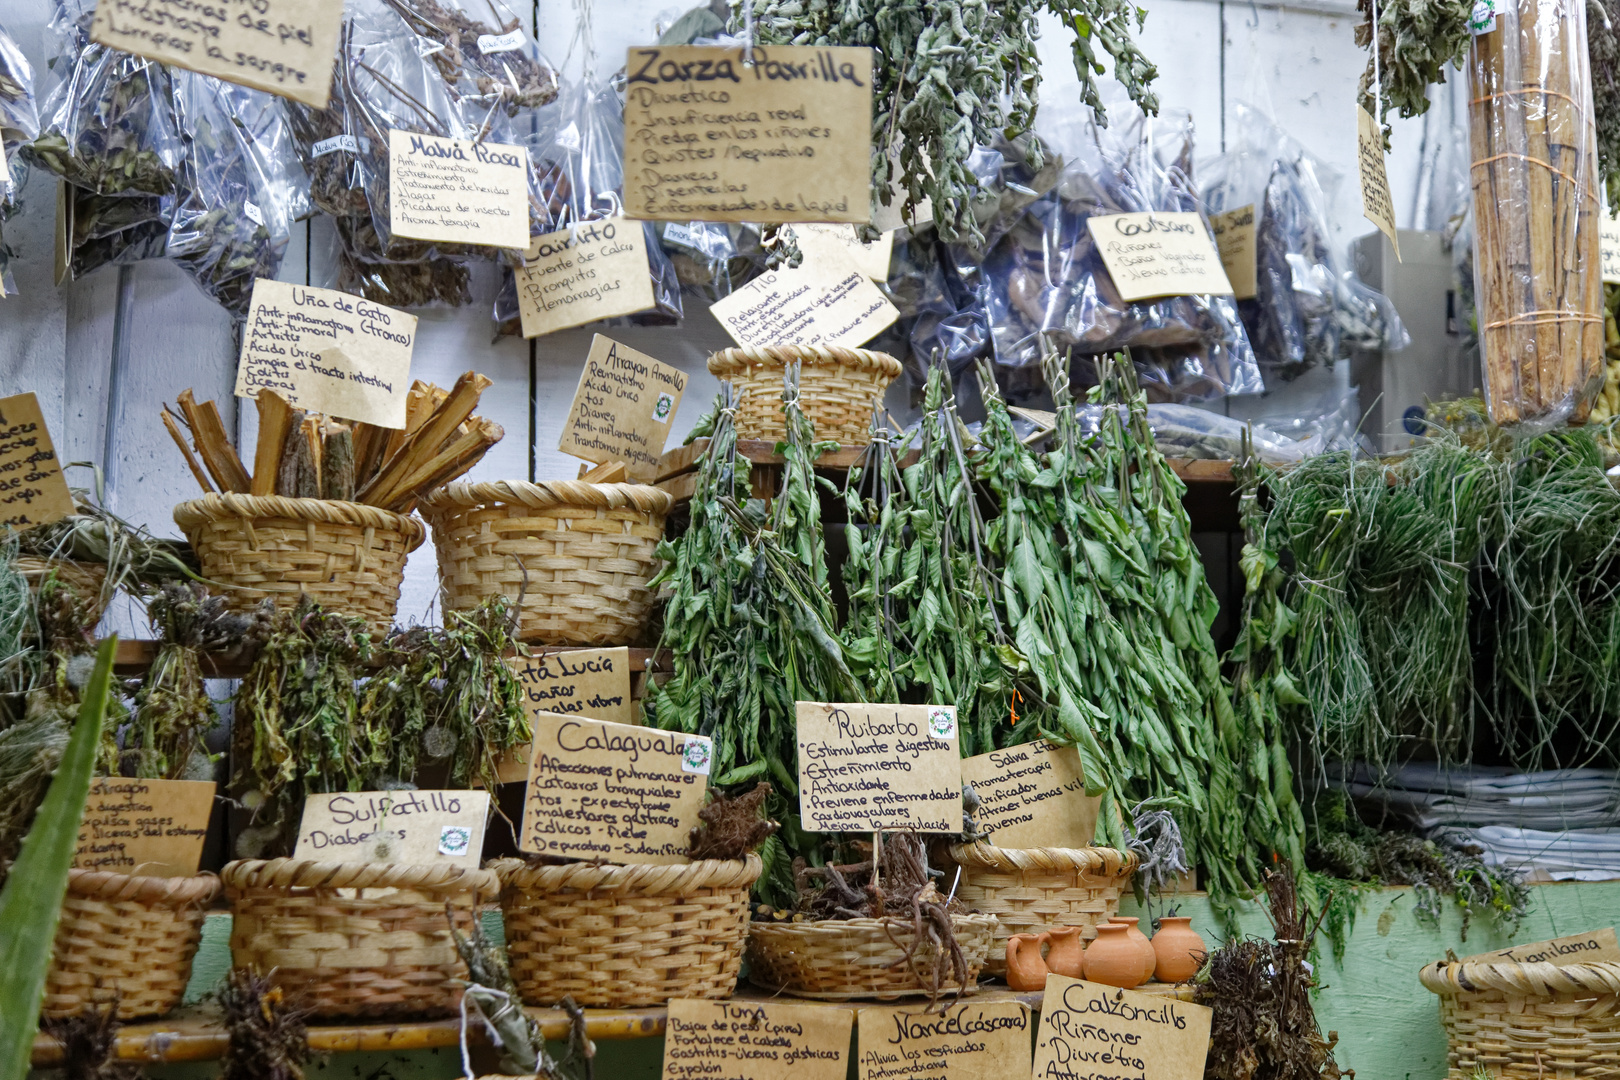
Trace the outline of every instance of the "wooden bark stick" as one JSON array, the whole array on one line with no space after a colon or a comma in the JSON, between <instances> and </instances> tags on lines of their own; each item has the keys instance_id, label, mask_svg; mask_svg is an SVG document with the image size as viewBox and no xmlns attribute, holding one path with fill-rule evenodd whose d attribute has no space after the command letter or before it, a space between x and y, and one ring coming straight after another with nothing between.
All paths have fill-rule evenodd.
<instances>
[{"instance_id":1,"label":"wooden bark stick","mask_svg":"<svg viewBox=\"0 0 1620 1080\"><path fill-rule=\"evenodd\" d=\"M299 484L301 490L307 487L312 488L312 494L300 497L321 498L322 484L321 472L322 452L322 421L319 416L307 414L300 426L300 430L307 445L307 458L312 474L312 483L306 484L304 476L300 475Z\"/></svg>"},{"instance_id":2,"label":"wooden bark stick","mask_svg":"<svg viewBox=\"0 0 1620 1080\"><path fill-rule=\"evenodd\" d=\"M485 449L500 437L491 438L482 430L476 428L455 438L437 454L417 464L391 488L379 494L380 501L374 504L389 507L407 496L413 496L444 470L465 455L481 447Z\"/></svg>"},{"instance_id":3,"label":"wooden bark stick","mask_svg":"<svg viewBox=\"0 0 1620 1080\"><path fill-rule=\"evenodd\" d=\"M492 446L504 436L504 428L486 420L487 427L479 431L477 441L470 449L415 485L405 501L396 503L392 508L401 513L409 513L420 494L449 483L468 472L479 462Z\"/></svg>"},{"instance_id":4,"label":"wooden bark stick","mask_svg":"<svg viewBox=\"0 0 1620 1080\"><path fill-rule=\"evenodd\" d=\"M407 415L405 429L391 430L372 472L378 470L403 446L406 439L426 422L433 409L432 391L436 388L419 380L413 383L407 398Z\"/></svg>"},{"instance_id":5,"label":"wooden bark stick","mask_svg":"<svg viewBox=\"0 0 1620 1080\"><path fill-rule=\"evenodd\" d=\"M286 434L278 466L275 494L287 497L298 497L301 454L307 454L307 442L302 431L305 415L302 410L293 410L289 417Z\"/></svg>"},{"instance_id":6,"label":"wooden bark stick","mask_svg":"<svg viewBox=\"0 0 1620 1080\"><path fill-rule=\"evenodd\" d=\"M407 490L404 482L417 468L423 460L437 456L444 443L471 414L491 380L474 372L468 372L459 378L443 403L422 426L407 436L403 443L367 486L357 493L357 501L386 507Z\"/></svg>"},{"instance_id":7,"label":"wooden bark stick","mask_svg":"<svg viewBox=\"0 0 1620 1080\"><path fill-rule=\"evenodd\" d=\"M161 413L162 422L179 448L189 469L206 494L216 490L210 481L203 467L197 459L175 420L173 414L165 407Z\"/></svg>"},{"instance_id":8,"label":"wooden bark stick","mask_svg":"<svg viewBox=\"0 0 1620 1080\"><path fill-rule=\"evenodd\" d=\"M275 495L281 455L285 440L291 409L287 401L274 391L261 388L255 400L259 421L253 471L250 481L250 493L257 496Z\"/></svg>"},{"instance_id":9,"label":"wooden bark stick","mask_svg":"<svg viewBox=\"0 0 1620 1080\"><path fill-rule=\"evenodd\" d=\"M185 416L196 443L199 456L221 491L248 493L250 488L247 472L228 437L216 405L211 401L200 405L195 402L193 391L189 388L177 396L177 401Z\"/></svg>"},{"instance_id":10,"label":"wooden bark stick","mask_svg":"<svg viewBox=\"0 0 1620 1080\"><path fill-rule=\"evenodd\" d=\"M627 471L626 463L622 461L611 461L588 468L582 464L579 477L580 481L590 483L618 483L626 481Z\"/></svg>"},{"instance_id":11,"label":"wooden bark stick","mask_svg":"<svg viewBox=\"0 0 1620 1080\"><path fill-rule=\"evenodd\" d=\"M367 423L362 422L354 424L354 468L356 488L368 481L381 463L381 455L391 430Z\"/></svg>"},{"instance_id":12,"label":"wooden bark stick","mask_svg":"<svg viewBox=\"0 0 1620 1080\"><path fill-rule=\"evenodd\" d=\"M355 488L354 437L349 429L343 428L326 436L324 440L321 467L322 497L326 499L352 502Z\"/></svg>"}]
</instances>

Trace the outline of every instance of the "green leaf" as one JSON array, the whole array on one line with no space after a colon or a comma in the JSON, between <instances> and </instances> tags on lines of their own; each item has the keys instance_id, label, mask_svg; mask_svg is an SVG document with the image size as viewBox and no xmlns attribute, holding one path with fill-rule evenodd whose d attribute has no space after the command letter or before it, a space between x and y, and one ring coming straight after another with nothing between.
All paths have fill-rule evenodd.
<instances>
[{"instance_id":1,"label":"green leaf","mask_svg":"<svg viewBox=\"0 0 1620 1080\"><path fill-rule=\"evenodd\" d=\"M1027 537L1019 540L1012 554L1011 567L1016 581L1028 604L1034 606L1043 589L1043 581L1040 564L1033 546Z\"/></svg>"},{"instance_id":2,"label":"green leaf","mask_svg":"<svg viewBox=\"0 0 1620 1080\"><path fill-rule=\"evenodd\" d=\"M1300 706L1309 704L1308 700L1298 689L1296 685L1286 670L1280 668L1272 675L1272 685L1278 702L1285 705Z\"/></svg>"}]
</instances>

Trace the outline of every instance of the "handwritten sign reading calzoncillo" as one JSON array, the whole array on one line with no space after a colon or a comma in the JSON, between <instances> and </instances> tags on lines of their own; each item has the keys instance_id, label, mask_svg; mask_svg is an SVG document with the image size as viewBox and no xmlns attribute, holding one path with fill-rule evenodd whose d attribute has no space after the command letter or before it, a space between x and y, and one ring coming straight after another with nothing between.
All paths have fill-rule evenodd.
<instances>
[{"instance_id":1,"label":"handwritten sign reading calzoncillo","mask_svg":"<svg viewBox=\"0 0 1620 1080\"><path fill-rule=\"evenodd\" d=\"M796 702L801 817L809 831L872 831L882 829L915 829L927 832L957 832L962 828L961 768L954 706Z\"/></svg>"},{"instance_id":2,"label":"handwritten sign reading calzoncillo","mask_svg":"<svg viewBox=\"0 0 1620 1080\"><path fill-rule=\"evenodd\" d=\"M1195 212L1144 212L1091 216L1086 223L1119 294L1126 301L1178 295L1231 295L1233 290L1223 270L1221 260L1201 216Z\"/></svg>"},{"instance_id":3,"label":"handwritten sign reading calzoncillo","mask_svg":"<svg viewBox=\"0 0 1620 1080\"><path fill-rule=\"evenodd\" d=\"M745 347L784 345L860 347L899 318L899 311L844 252L824 248L814 254L807 253L800 267L768 271L715 303L710 310L732 338Z\"/></svg>"},{"instance_id":4,"label":"handwritten sign reading calzoncillo","mask_svg":"<svg viewBox=\"0 0 1620 1080\"><path fill-rule=\"evenodd\" d=\"M853 1016L853 1010L772 1002L726 1002L680 999L670 1001L661 1080L845 1080Z\"/></svg>"},{"instance_id":5,"label":"handwritten sign reading calzoncillo","mask_svg":"<svg viewBox=\"0 0 1620 1080\"><path fill-rule=\"evenodd\" d=\"M935 1015L922 1008L864 1008L859 1011L857 1060L860 1080L995 1080L1031 1075L1031 1018L1029 1008L1018 1001L952 1006Z\"/></svg>"},{"instance_id":6,"label":"handwritten sign reading calzoncillo","mask_svg":"<svg viewBox=\"0 0 1620 1080\"><path fill-rule=\"evenodd\" d=\"M1464 958L1468 961L1483 962L1502 960L1524 963L1548 962L1558 966L1599 962L1620 962L1620 944L1612 927L1586 933L1521 945Z\"/></svg>"},{"instance_id":7,"label":"handwritten sign reading calzoncillo","mask_svg":"<svg viewBox=\"0 0 1620 1080\"><path fill-rule=\"evenodd\" d=\"M1210 223L1224 271L1231 285L1234 299L1250 299L1257 295L1257 281L1256 208L1252 203L1226 212L1211 215Z\"/></svg>"},{"instance_id":8,"label":"handwritten sign reading calzoncillo","mask_svg":"<svg viewBox=\"0 0 1620 1080\"><path fill-rule=\"evenodd\" d=\"M75 506L35 394L30 392L0 399L0 535L10 528L19 532L73 515Z\"/></svg>"},{"instance_id":9,"label":"handwritten sign reading calzoncillo","mask_svg":"<svg viewBox=\"0 0 1620 1080\"><path fill-rule=\"evenodd\" d=\"M1033 1076L1065 1078L1108 1077L1118 1080L1202 1080L1213 1011L1207 1007L1049 974L1047 979L1034 1055Z\"/></svg>"},{"instance_id":10,"label":"handwritten sign reading calzoncillo","mask_svg":"<svg viewBox=\"0 0 1620 1080\"><path fill-rule=\"evenodd\" d=\"M620 217L584 223L534 239L527 250L524 265L515 271L523 336L534 337L599 320L643 311L655 305L643 223Z\"/></svg>"},{"instance_id":11,"label":"handwritten sign reading calzoncillo","mask_svg":"<svg viewBox=\"0 0 1620 1080\"><path fill-rule=\"evenodd\" d=\"M1078 748L1060 747L1044 739L964 759L961 764L963 781L972 787L981 804L974 817L993 845L1004 848L1031 848L1040 847L1079 848L1092 846L1101 796L1087 796Z\"/></svg>"},{"instance_id":12,"label":"handwritten sign reading calzoncillo","mask_svg":"<svg viewBox=\"0 0 1620 1080\"><path fill-rule=\"evenodd\" d=\"M632 724L635 712L631 699L630 661L628 647L598 650L570 650L535 656L514 658L508 662L514 669L523 688L527 708L535 711L579 716L626 725Z\"/></svg>"},{"instance_id":13,"label":"handwritten sign reading calzoncillo","mask_svg":"<svg viewBox=\"0 0 1620 1080\"><path fill-rule=\"evenodd\" d=\"M406 864L444 863L475 868L479 865L489 804L488 792L459 790L402 790L309 795L306 800L295 850L295 858L353 862L380 862Z\"/></svg>"},{"instance_id":14,"label":"handwritten sign reading calzoncillo","mask_svg":"<svg viewBox=\"0 0 1620 1080\"><path fill-rule=\"evenodd\" d=\"M645 354L598 334L594 336L568 417L563 427L558 449L565 453L597 463L623 461L631 481L652 484L687 380L686 374Z\"/></svg>"},{"instance_id":15,"label":"handwritten sign reading calzoncillo","mask_svg":"<svg viewBox=\"0 0 1620 1080\"><path fill-rule=\"evenodd\" d=\"M868 222L870 214L870 179L872 51L858 48L754 47L752 67L744 64L741 48L685 46L629 49L627 67L624 156L625 200L628 215L646 219L763 222Z\"/></svg>"},{"instance_id":16,"label":"handwritten sign reading calzoncillo","mask_svg":"<svg viewBox=\"0 0 1620 1080\"><path fill-rule=\"evenodd\" d=\"M391 129L389 133L390 183L390 228L399 236L432 241L469 244L522 250L530 246L527 194L528 159L525 147L431 136Z\"/></svg>"},{"instance_id":17,"label":"handwritten sign reading calzoncillo","mask_svg":"<svg viewBox=\"0 0 1620 1080\"><path fill-rule=\"evenodd\" d=\"M137 876L160 877L190 876L197 873L214 799L215 785L209 781L143 780L120 778L96 778L92 782L80 828L73 866L83 869L109 871Z\"/></svg>"}]
</instances>

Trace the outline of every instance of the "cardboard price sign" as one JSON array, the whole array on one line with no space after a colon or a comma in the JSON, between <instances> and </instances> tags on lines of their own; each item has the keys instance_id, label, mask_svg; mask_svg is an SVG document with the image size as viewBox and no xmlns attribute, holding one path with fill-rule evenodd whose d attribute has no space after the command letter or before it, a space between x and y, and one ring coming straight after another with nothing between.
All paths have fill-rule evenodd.
<instances>
[{"instance_id":1,"label":"cardboard price sign","mask_svg":"<svg viewBox=\"0 0 1620 1080\"><path fill-rule=\"evenodd\" d=\"M1620 284L1620 221L1608 216L1600 216L1600 256L1602 281L1606 283Z\"/></svg>"},{"instance_id":2,"label":"cardboard price sign","mask_svg":"<svg viewBox=\"0 0 1620 1080\"><path fill-rule=\"evenodd\" d=\"M801 224L793 227L792 231L804 257L822 262L831 253L846 257L865 276L874 281L887 281L892 254L894 235L893 230L883 232L875 242L867 243L860 239L855 226L818 224Z\"/></svg>"},{"instance_id":3,"label":"cardboard price sign","mask_svg":"<svg viewBox=\"0 0 1620 1080\"><path fill-rule=\"evenodd\" d=\"M628 50L624 150L624 192L627 215L643 219L760 222L868 222L870 215L872 51L864 48L753 47L753 66L744 65L742 49L704 46L659 47Z\"/></svg>"},{"instance_id":4,"label":"cardboard price sign","mask_svg":"<svg viewBox=\"0 0 1620 1080\"><path fill-rule=\"evenodd\" d=\"M995 845L1004 848L1060 847L1081 848L1092 846L1101 796L1087 796L1078 748L1060 747L1044 739L965 759L961 763L963 783L971 785L981 804L974 818Z\"/></svg>"},{"instance_id":5,"label":"cardboard price sign","mask_svg":"<svg viewBox=\"0 0 1620 1080\"><path fill-rule=\"evenodd\" d=\"M30 392L0 399L0 535L9 529L20 532L74 515L75 506L35 394Z\"/></svg>"},{"instance_id":6,"label":"cardboard price sign","mask_svg":"<svg viewBox=\"0 0 1620 1080\"><path fill-rule=\"evenodd\" d=\"M596 463L623 461L631 481L650 484L657 478L657 466L687 382L686 373L599 334L594 336L570 411L564 424L558 448L563 452Z\"/></svg>"},{"instance_id":7,"label":"cardboard price sign","mask_svg":"<svg viewBox=\"0 0 1620 1080\"><path fill-rule=\"evenodd\" d=\"M1018 1001L957 1005L931 1015L922 1008L863 1008L859 1011L857 1060L860 1080L911 1080L922 1075L934 1080L1003 1080L1008 1077L1029 1077L1031 1070L1031 1016L1029 1008Z\"/></svg>"},{"instance_id":8,"label":"cardboard price sign","mask_svg":"<svg viewBox=\"0 0 1620 1080\"><path fill-rule=\"evenodd\" d=\"M446 863L473 868L479 866L489 805L488 792L459 790L404 790L311 795L307 797L293 857L317 860L406 864Z\"/></svg>"},{"instance_id":9,"label":"cardboard price sign","mask_svg":"<svg viewBox=\"0 0 1620 1080\"><path fill-rule=\"evenodd\" d=\"M1035 1077L1107 1075L1136 1080L1203 1080L1213 1010L1203 1006L1049 974L1047 979L1034 1058Z\"/></svg>"},{"instance_id":10,"label":"cardboard price sign","mask_svg":"<svg viewBox=\"0 0 1620 1080\"><path fill-rule=\"evenodd\" d=\"M534 239L526 252L524 265L515 270L523 337L535 337L599 320L636 313L655 306L644 223L621 218L584 223Z\"/></svg>"},{"instance_id":11,"label":"cardboard price sign","mask_svg":"<svg viewBox=\"0 0 1620 1080\"><path fill-rule=\"evenodd\" d=\"M524 250L530 245L527 193L528 153L522 146L445 138L389 129L390 190L390 226L395 235L417 239Z\"/></svg>"},{"instance_id":12,"label":"cardboard price sign","mask_svg":"<svg viewBox=\"0 0 1620 1080\"><path fill-rule=\"evenodd\" d=\"M1356 107L1358 131L1358 163L1364 216L1389 238L1398 262L1400 258L1395 213L1387 178L1383 138L1380 123L1359 103Z\"/></svg>"},{"instance_id":13,"label":"cardboard price sign","mask_svg":"<svg viewBox=\"0 0 1620 1080\"><path fill-rule=\"evenodd\" d=\"M1232 295L1233 291L1204 221L1197 212L1145 212L1088 217L1087 226L1120 297L1127 301L1179 295Z\"/></svg>"},{"instance_id":14,"label":"cardboard price sign","mask_svg":"<svg viewBox=\"0 0 1620 1080\"><path fill-rule=\"evenodd\" d=\"M842 1008L769 1002L726 1002L677 998L669 1004L661 1080L845 1080L854 1011Z\"/></svg>"},{"instance_id":15,"label":"cardboard price sign","mask_svg":"<svg viewBox=\"0 0 1620 1080\"><path fill-rule=\"evenodd\" d=\"M768 271L711 306L711 312L736 342L745 348L787 344L859 347L897 320L900 312L846 254L835 246L805 256L799 268Z\"/></svg>"},{"instance_id":16,"label":"cardboard price sign","mask_svg":"<svg viewBox=\"0 0 1620 1080\"><path fill-rule=\"evenodd\" d=\"M1466 957L1464 961L1481 962L1503 960L1525 963L1545 962L1560 966L1598 962L1620 962L1620 944L1612 927L1550 940L1514 946L1506 949Z\"/></svg>"},{"instance_id":17,"label":"cardboard price sign","mask_svg":"<svg viewBox=\"0 0 1620 1080\"><path fill-rule=\"evenodd\" d=\"M633 724L635 712L631 698L630 660L628 647L597 650L571 650L509 660L523 688L527 707L532 711L581 716L625 725Z\"/></svg>"},{"instance_id":18,"label":"cardboard price sign","mask_svg":"<svg viewBox=\"0 0 1620 1080\"><path fill-rule=\"evenodd\" d=\"M1257 296L1257 253L1256 236L1257 218L1255 205L1250 204L1227 212L1210 215L1210 223L1223 269L1232 288L1234 299L1249 299Z\"/></svg>"},{"instance_id":19,"label":"cardboard price sign","mask_svg":"<svg viewBox=\"0 0 1620 1080\"><path fill-rule=\"evenodd\" d=\"M911 829L927 832L959 832L962 826L962 777L955 706L796 702L800 810L805 830L839 832Z\"/></svg>"},{"instance_id":20,"label":"cardboard price sign","mask_svg":"<svg viewBox=\"0 0 1620 1080\"><path fill-rule=\"evenodd\" d=\"M197 874L214 800L215 783L203 781L145 780L100 777L92 780L78 837L73 866L80 869L109 871L137 876L180 877Z\"/></svg>"}]
</instances>

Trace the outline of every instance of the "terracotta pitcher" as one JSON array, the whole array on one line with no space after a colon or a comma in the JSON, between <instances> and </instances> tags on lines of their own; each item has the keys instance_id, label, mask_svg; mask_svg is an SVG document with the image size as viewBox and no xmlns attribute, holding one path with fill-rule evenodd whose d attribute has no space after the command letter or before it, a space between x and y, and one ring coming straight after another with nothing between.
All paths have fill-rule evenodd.
<instances>
[{"instance_id":1,"label":"terracotta pitcher","mask_svg":"<svg viewBox=\"0 0 1620 1080\"><path fill-rule=\"evenodd\" d=\"M1006 945L1007 983L1012 990L1025 992L1044 990L1048 968L1041 951L1043 934L1023 933L1010 936Z\"/></svg>"},{"instance_id":2,"label":"terracotta pitcher","mask_svg":"<svg viewBox=\"0 0 1620 1080\"><path fill-rule=\"evenodd\" d=\"M1156 977L1163 982L1181 982L1192 978L1198 971L1207 954L1207 946L1199 934L1191 928L1191 917L1165 916L1160 919L1160 928L1151 940L1156 957Z\"/></svg>"},{"instance_id":3,"label":"terracotta pitcher","mask_svg":"<svg viewBox=\"0 0 1620 1080\"><path fill-rule=\"evenodd\" d=\"M1135 917L1112 916L1109 922L1127 926L1127 937L1137 948L1142 960L1143 968L1141 982L1147 982L1153 978L1157 962L1156 954L1150 940L1138 927L1139 919Z\"/></svg>"},{"instance_id":4,"label":"terracotta pitcher","mask_svg":"<svg viewBox=\"0 0 1620 1080\"><path fill-rule=\"evenodd\" d=\"M1080 927L1064 926L1052 928L1041 936L1050 944L1046 957L1046 966L1051 973L1077 979L1083 977L1085 952Z\"/></svg>"},{"instance_id":5,"label":"terracotta pitcher","mask_svg":"<svg viewBox=\"0 0 1620 1080\"><path fill-rule=\"evenodd\" d=\"M1136 987L1143 981L1143 967L1142 954L1128 936L1129 927L1120 923L1104 923L1097 926L1097 937L1086 950L1085 963L1085 976L1088 981L1129 989Z\"/></svg>"}]
</instances>

